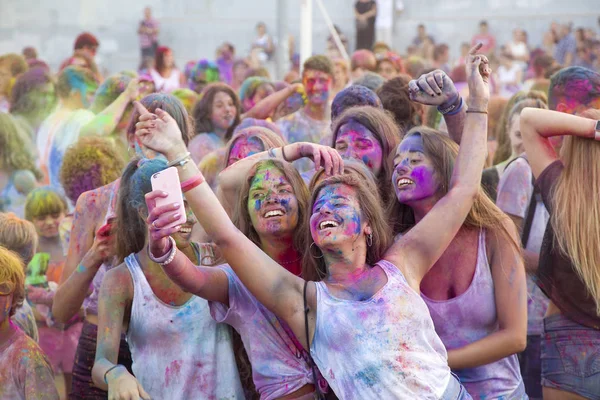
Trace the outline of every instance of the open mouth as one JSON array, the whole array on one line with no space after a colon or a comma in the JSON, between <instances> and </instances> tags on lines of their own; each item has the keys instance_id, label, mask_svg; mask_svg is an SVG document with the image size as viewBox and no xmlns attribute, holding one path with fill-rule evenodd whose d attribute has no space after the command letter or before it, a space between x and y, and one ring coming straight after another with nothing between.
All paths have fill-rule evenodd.
<instances>
[{"instance_id":1,"label":"open mouth","mask_svg":"<svg viewBox=\"0 0 600 400\"><path fill-rule=\"evenodd\" d=\"M339 225L339 223L335 221L331 220L326 220L319 223L319 229L322 230L337 228Z\"/></svg>"},{"instance_id":2,"label":"open mouth","mask_svg":"<svg viewBox=\"0 0 600 400\"><path fill-rule=\"evenodd\" d=\"M276 209L274 210L270 210L266 211L263 215L263 218L272 218L284 216L285 212L284 210L280 209Z\"/></svg>"},{"instance_id":3,"label":"open mouth","mask_svg":"<svg viewBox=\"0 0 600 400\"><path fill-rule=\"evenodd\" d=\"M179 230L179 233L188 234L192 232L192 226L191 226L183 225L185 226L181 226Z\"/></svg>"},{"instance_id":4,"label":"open mouth","mask_svg":"<svg viewBox=\"0 0 600 400\"><path fill-rule=\"evenodd\" d=\"M414 181L410 180L412 179L404 178L400 178L397 182L397 186L399 189L403 189L408 187L409 186L414 184Z\"/></svg>"}]
</instances>

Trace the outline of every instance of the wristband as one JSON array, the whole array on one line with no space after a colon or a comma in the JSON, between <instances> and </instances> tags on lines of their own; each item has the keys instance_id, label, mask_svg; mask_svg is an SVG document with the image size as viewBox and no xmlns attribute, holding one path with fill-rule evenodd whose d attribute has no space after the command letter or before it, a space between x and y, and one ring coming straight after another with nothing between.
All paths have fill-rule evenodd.
<instances>
[{"instance_id":1,"label":"wristband","mask_svg":"<svg viewBox=\"0 0 600 400\"><path fill-rule=\"evenodd\" d=\"M123 365L117 364L107 370L104 375L104 381L108 386L107 378L107 374L113 370L119 367L123 367Z\"/></svg>"},{"instance_id":2,"label":"wristband","mask_svg":"<svg viewBox=\"0 0 600 400\"><path fill-rule=\"evenodd\" d=\"M477 110L473 109L469 109L465 112L468 113L473 113L488 114L488 111L484 110Z\"/></svg>"},{"instance_id":3,"label":"wristband","mask_svg":"<svg viewBox=\"0 0 600 400\"><path fill-rule=\"evenodd\" d=\"M446 106L442 105L437 107L437 110L443 115L454 115L460 111L462 107L463 103L462 97L458 95L458 97L450 106Z\"/></svg>"},{"instance_id":4,"label":"wristband","mask_svg":"<svg viewBox=\"0 0 600 400\"><path fill-rule=\"evenodd\" d=\"M167 167L178 166L182 167L183 166L190 161L190 152L186 152L185 154L172 161L167 164Z\"/></svg>"},{"instance_id":5,"label":"wristband","mask_svg":"<svg viewBox=\"0 0 600 400\"><path fill-rule=\"evenodd\" d=\"M162 256L157 258L153 256L150 250L149 246L147 246L147 254L150 260L162 266L165 266L171 263L175 257L177 250L175 240L171 237L169 237L171 246L169 250L166 254Z\"/></svg>"},{"instance_id":6,"label":"wristband","mask_svg":"<svg viewBox=\"0 0 600 400\"><path fill-rule=\"evenodd\" d=\"M198 186L204 182L204 178L202 174L198 174L194 176L181 183L181 189L182 193L185 193L189 191Z\"/></svg>"}]
</instances>

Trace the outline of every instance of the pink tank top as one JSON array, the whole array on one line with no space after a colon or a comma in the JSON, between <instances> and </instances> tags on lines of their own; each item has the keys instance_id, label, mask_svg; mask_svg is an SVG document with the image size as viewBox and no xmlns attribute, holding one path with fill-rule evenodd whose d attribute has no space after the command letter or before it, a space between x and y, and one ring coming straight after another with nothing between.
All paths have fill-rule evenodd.
<instances>
[{"instance_id":1,"label":"pink tank top","mask_svg":"<svg viewBox=\"0 0 600 400\"><path fill-rule=\"evenodd\" d=\"M431 299L422 294L421 295L428 307L435 326L436 331L448 350L459 348L483 338L498 330L498 325L495 301L494 284L486 250L485 230L481 229L479 236L478 251L476 269L470 286L464 293L452 299L441 301ZM474 399L484 398L489 399L499 398L512 399L512 395L519 391L522 381L518 359L516 354L489 364L474 368L452 371L459 376L461 382Z\"/></svg>"}]
</instances>

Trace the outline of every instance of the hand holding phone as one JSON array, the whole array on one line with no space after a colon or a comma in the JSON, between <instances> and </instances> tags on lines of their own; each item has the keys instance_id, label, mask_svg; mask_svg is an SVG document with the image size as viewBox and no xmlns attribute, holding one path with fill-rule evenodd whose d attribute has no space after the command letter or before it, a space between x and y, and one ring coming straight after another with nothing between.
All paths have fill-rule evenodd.
<instances>
[{"instance_id":1,"label":"hand holding phone","mask_svg":"<svg viewBox=\"0 0 600 400\"><path fill-rule=\"evenodd\" d=\"M181 185L176 167L171 167L154 174L151 178L152 190L160 190L167 193L168 197L157 197L155 200L157 207L176 203L180 205L179 209L180 218L166 226L162 229L170 228L184 224L187 221L186 216L183 195L181 191Z\"/></svg>"}]
</instances>

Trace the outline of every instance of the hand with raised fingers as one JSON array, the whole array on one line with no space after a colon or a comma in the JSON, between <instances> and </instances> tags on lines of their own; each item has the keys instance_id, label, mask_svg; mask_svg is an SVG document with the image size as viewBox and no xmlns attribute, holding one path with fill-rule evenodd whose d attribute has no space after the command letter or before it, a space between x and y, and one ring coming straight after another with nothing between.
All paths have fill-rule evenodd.
<instances>
[{"instance_id":1,"label":"hand with raised fingers","mask_svg":"<svg viewBox=\"0 0 600 400\"><path fill-rule=\"evenodd\" d=\"M166 228L166 227L179 219L181 215L186 210L181 210L181 204L175 203L156 207L156 198L165 198L169 196L166 192L159 190L155 190L145 195L145 199L149 213L147 220L147 224L149 232L148 238L149 242L149 250L154 257L158 258L166 254L170 246L169 236L179 231L182 225Z\"/></svg>"},{"instance_id":2,"label":"hand with raised fingers","mask_svg":"<svg viewBox=\"0 0 600 400\"><path fill-rule=\"evenodd\" d=\"M286 147L295 146L298 158L305 157L309 158L315 163L315 170L317 170L321 167L323 167L327 175L331 175L342 174L344 167L343 160L337 151L331 147L307 142L300 142Z\"/></svg>"},{"instance_id":3,"label":"hand with raised fingers","mask_svg":"<svg viewBox=\"0 0 600 400\"><path fill-rule=\"evenodd\" d=\"M135 101L134 105L140 116L136 125L136 129L135 134L142 144L153 151L163 154L168 160L172 161L188 151L183 140L182 133L176 121L164 110L157 108L154 113L150 113L140 102Z\"/></svg>"},{"instance_id":4,"label":"hand with raised fingers","mask_svg":"<svg viewBox=\"0 0 600 400\"><path fill-rule=\"evenodd\" d=\"M129 83L126 88L124 92L129 100L129 101L133 101L137 100L140 96L140 88L141 86L138 78L133 78Z\"/></svg>"},{"instance_id":5,"label":"hand with raised fingers","mask_svg":"<svg viewBox=\"0 0 600 400\"><path fill-rule=\"evenodd\" d=\"M447 108L459 100L460 96L453 82L447 74L440 69L421 75L418 79L410 81L408 87L411 100L426 105L437 106L441 109Z\"/></svg>"},{"instance_id":6,"label":"hand with raised fingers","mask_svg":"<svg viewBox=\"0 0 600 400\"><path fill-rule=\"evenodd\" d=\"M107 375L108 387L108 400L138 400L141 398L145 400L151 400L150 396L144 389L134 376L131 375L124 366L120 366Z\"/></svg>"},{"instance_id":7,"label":"hand with raised fingers","mask_svg":"<svg viewBox=\"0 0 600 400\"><path fill-rule=\"evenodd\" d=\"M466 67L467 79L469 91L469 98L468 103L469 109L487 111L490 94L489 85L489 80L491 72L488 59L485 55L477 54L477 52L483 44L479 43L470 50L467 58Z\"/></svg>"}]
</instances>

